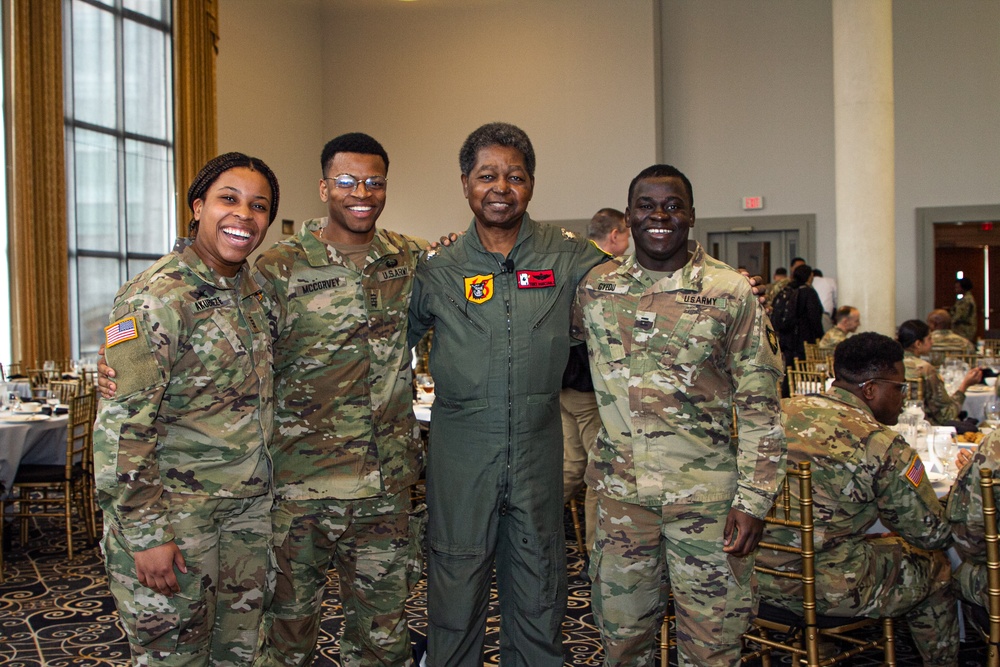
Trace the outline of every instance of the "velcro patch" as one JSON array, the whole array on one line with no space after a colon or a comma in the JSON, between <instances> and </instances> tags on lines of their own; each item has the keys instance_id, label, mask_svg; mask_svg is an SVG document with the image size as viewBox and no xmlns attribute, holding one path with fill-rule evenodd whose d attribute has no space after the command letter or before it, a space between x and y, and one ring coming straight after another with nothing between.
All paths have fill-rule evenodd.
<instances>
[{"instance_id":1,"label":"velcro patch","mask_svg":"<svg viewBox=\"0 0 1000 667\"><path fill-rule=\"evenodd\" d=\"M297 286L294 289L295 296L301 296L310 294L318 291L335 288L341 286L344 282L342 278L338 277L316 281L308 284Z\"/></svg>"},{"instance_id":2,"label":"velcro patch","mask_svg":"<svg viewBox=\"0 0 1000 667\"><path fill-rule=\"evenodd\" d=\"M518 289L529 289L554 287L556 283L553 270L520 270L516 272Z\"/></svg>"},{"instance_id":3,"label":"velcro patch","mask_svg":"<svg viewBox=\"0 0 1000 667\"><path fill-rule=\"evenodd\" d=\"M906 471L905 476L908 481L915 487L917 487L923 479L925 474L925 469L919 455L915 455Z\"/></svg>"},{"instance_id":4,"label":"velcro patch","mask_svg":"<svg viewBox=\"0 0 1000 667\"><path fill-rule=\"evenodd\" d=\"M407 277L410 273L409 267L403 266L404 267L391 268L380 271L377 274L377 278L380 282L395 279Z\"/></svg>"},{"instance_id":5,"label":"velcro patch","mask_svg":"<svg viewBox=\"0 0 1000 667\"><path fill-rule=\"evenodd\" d=\"M486 302L492 298L494 289L494 276L492 275L478 275L464 278L465 295L467 300L472 303L478 304Z\"/></svg>"},{"instance_id":6,"label":"velcro patch","mask_svg":"<svg viewBox=\"0 0 1000 667\"><path fill-rule=\"evenodd\" d=\"M135 317L129 317L118 321L106 327L105 328L106 340L105 347L109 348L126 341L136 339L138 336Z\"/></svg>"},{"instance_id":7,"label":"velcro patch","mask_svg":"<svg viewBox=\"0 0 1000 667\"><path fill-rule=\"evenodd\" d=\"M727 306L727 299L720 297L711 297L695 294L678 294L676 298L677 303L706 306L723 309Z\"/></svg>"},{"instance_id":8,"label":"velcro patch","mask_svg":"<svg viewBox=\"0 0 1000 667\"><path fill-rule=\"evenodd\" d=\"M628 293L628 284L619 284L608 282L599 282L595 289L599 292L606 292L618 294L624 294Z\"/></svg>"}]
</instances>

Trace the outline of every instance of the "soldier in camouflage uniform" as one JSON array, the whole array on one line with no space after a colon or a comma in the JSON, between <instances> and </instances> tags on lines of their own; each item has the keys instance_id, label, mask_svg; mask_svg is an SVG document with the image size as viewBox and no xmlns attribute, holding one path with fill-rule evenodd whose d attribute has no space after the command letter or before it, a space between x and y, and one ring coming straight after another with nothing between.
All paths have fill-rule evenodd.
<instances>
[{"instance_id":1,"label":"soldier in camouflage uniform","mask_svg":"<svg viewBox=\"0 0 1000 667\"><path fill-rule=\"evenodd\" d=\"M944 551L952 540L948 523L918 455L888 426L896 423L905 395L903 351L895 340L867 331L846 340L835 351L834 371L837 379L827 394L793 397L782 402L789 464L811 461L815 527L817 612L842 617L879 617L904 615L925 665L957 665L958 631L955 599L950 588L950 566ZM801 614L801 587L795 581L758 573L761 598ZM787 568L795 556L763 549L758 555L758 563L777 570ZM798 532L768 525L766 541L792 545ZM874 536L867 532L879 519L893 535Z\"/></svg>"},{"instance_id":2,"label":"soldier in camouflage uniform","mask_svg":"<svg viewBox=\"0 0 1000 667\"><path fill-rule=\"evenodd\" d=\"M935 309L927 316L927 323L930 327L932 344L931 361L936 366L940 366L948 352L952 352L964 354L976 354L976 349L972 342L952 330L952 324L951 317L947 310Z\"/></svg>"},{"instance_id":3,"label":"soldier in camouflage uniform","mask_svg":"<svg viewBox=\"0 0 1000 667\"><path fill-rule=\"evenodd\" d=\"M819 341L818 346L821 351L832 353L839 344L846 340L849 335L857 330L860 325L860 314L858 310L850 306L841 306L834 312L834 326L827 330Z\"/></svg>"},{"instance_id":4,"label":"soldier in camouflage uniform","mask_svg":"<svg viewBox=\"0 0 1000 667\"><path fill-rule=\"evenodd\" d=\"M491 577L495 565L500 611L500 662L507 667L558 667L563 664L561 625L565 610L567 590L562 491L562 434L558 398L569 347L569 312L575 285L591 267L606 257L596 246L555 227L535 223L525 212L533 190L534 151L522 130L505 123L490 123L471 133L460 151L463 188L475 217L467 233L451 246L428 256L418 269L410 315L410 344L432 325L435 332L429 361L437 396L432 408L427 476L428 520L428 664L438 667L482 667Z\"/></svg>"},{"instance_id":5,"label":"soldier in camouflage uniform","mask_svg":"<svg viewBox=\"0 0 1000 667\"><path fill-rule=\"evenodd\" d=\"M277 211L279 191L273 173L260 161L235 152L213 159L203 168L188 192L194 239L179 239L173 251L119 290L106 332L107 359L122 371L117 400L102 400L94 436L96 486L105 517L103 546L109 580L136 665L247 665L254 659L263 607L271 586L267 585L271 535L271 465L267 450L273 423L270 337L260 291L244 260L261 242Z\"/></svg>"},{"instance_id":6,"label":"soldier in camouflage uniform","mask_svg":"<svg viewBox=\"0 0 1000 667\"><path fill-rule=\"evenodd\" d=\"M266 614L266 637L260 665L309 665L313 660L328 569L333 565L338 573L345 621L340 647L343 666L410 665L411 649L404 605L411 587L420 576L419 539L413 539L423 517L410 518L410 490L422 470L422 446L412 408L412 381L406 319L417 257L426 242L374 227L384 205L388 157L382 146L368 135L353 133L330 140L321 156L320 196L328 205L329 217L305 222L300 233L277 244L260 255L255 265L269 302L275 358L274 545L279 571L274 599Z\"/></svg>"},{"instance_id":7,"label":"soldier in camouflage uniform","mask_svg":"<svg viewBox=\"0 0 1000 667\"><path fill-rule=\"evenodd\" d=\"M940 375L933 365L920 357L930 352L931 348L930 330L926 323L916 320L909 320L901 324L897 332L897 340L904 349L904 365L906 380L923 379L923 410L928 420L934 424L942 424L957 419L964 403L966 389L982 380L982 370L974 367L968 371L954 394L948 395L945 385Z\"/></svg>"},{"instance_id":8,"label":"soldier in camouflage uniform","mask_svg":"<svg viewBox=\"0 0 1000 667\"><path fill-rule=\"evenodd\" d=\"M977 307L972 290L974 285L970 278L961 278L955 283L956 299L950 311L954 332L963 337L974 344L978 330L977 313Z\"/></svg>"},{"instance_id":9,"label":"soldier in camouflage uniform","mask_svg":"<svg viewBox=\"0 0 1000 667\"><path fill-rule=\"evenodd\" d=\"M627 214L637 253L594 268L579 286L573 316L574 334L587 340L595 389L603 423L585 478L598 494L598 523L591 565L593 607L605 650L605 666L639 666L653 663L656 634L665 609L660 579L666 566L675 600L679 662L684 665L739 665L741 641L756 604L752 585L753 555L768 511L784 474L784 439L781 428L777 384L781 374L777 339L747 280L731 268L708 257L701 246L687 239L695 218L690 183L680 171L664 164L643 170L630 184ZM739 436L731 443L734 408Z\"/></svg>"},{"instance_id":10,"label":"soldier in camouflage uniform","mask_svg":"<svg viewBox=\"0 0 1000 667\"><path fill-rule=\"evenodd\" d=\"M952 574L953 586L958 594L967 601L988 607L987 590L986 544L985 540L980 482L980 469L984 467L995 470L1000 467L1000 430L993 430L982 442L969 463L965 465L959 473L949 495L945 514L951 526L956 549L962 563Z\"/></svg>"}]
</instances>

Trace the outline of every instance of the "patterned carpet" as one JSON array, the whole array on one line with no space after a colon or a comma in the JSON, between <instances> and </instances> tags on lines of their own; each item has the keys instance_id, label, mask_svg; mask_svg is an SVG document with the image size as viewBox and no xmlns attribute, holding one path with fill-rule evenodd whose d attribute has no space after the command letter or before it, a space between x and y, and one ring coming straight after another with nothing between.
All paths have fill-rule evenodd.
<instances>
[{"instance_id":1,"label":"patterned carpet","mask_svg":"<svg viewBox=\"0 0 1000 667\"><path fill-rule=\"evenodd\" d=\"M15 667L117 665L128 664L128 651L107 587L97 547L85 549L68 563L58 527L41 521L32 531L27 549L16 543L5 551L5 582L0 585L0 664ZM590 587L575 575L582 563L570 527L567 534L570 583L567 619L563 623L566 665L594 667L601 664L601 651L589 604ZM325 613L315 666L339 667L337 640L341 620L335 576L331 578L324 604ZM413 593L408 605L414 638L419 639L426 632L425 579ZM899 666L919 665L904 623L899 623L897 636ZM500 619L492 607L487 640L488 649L486 665L499 665L497 646ZM971 641L962 645L961 666L985 665L985 647L980 643ZM878 665L877 659L857 657L849 665ZM671 666L677 658L671 654Z\"/></svg>"}]
</instances>

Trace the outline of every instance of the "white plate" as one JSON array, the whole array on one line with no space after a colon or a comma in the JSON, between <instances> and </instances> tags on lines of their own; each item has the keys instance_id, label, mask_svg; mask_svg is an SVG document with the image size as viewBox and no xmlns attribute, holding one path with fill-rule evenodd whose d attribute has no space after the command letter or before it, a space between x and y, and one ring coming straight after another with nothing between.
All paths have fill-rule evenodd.
<instances>
[{"instance_id":1,"label":"white plate","mask_svg":"<svg viewBox=\"0 0 1000 667\"><path fill-rule=\"evenodd\" d=\"M26 422L45 421L50 419L50 415L40 414L15 414L12 415L0 417L0 421L11 422L15 423L20 422Z\"/></svg>"},{"instance_id":2,"label":"white plate","mask_svg":"<svg viewBox=\"0 0 1000 667\"><path fill-rule=\"evenodd\" d=\"M996 388L983 385L977 385L972 386L967 389L967 393L989 393L993 392Z\"/></svg>"}]
</instances>

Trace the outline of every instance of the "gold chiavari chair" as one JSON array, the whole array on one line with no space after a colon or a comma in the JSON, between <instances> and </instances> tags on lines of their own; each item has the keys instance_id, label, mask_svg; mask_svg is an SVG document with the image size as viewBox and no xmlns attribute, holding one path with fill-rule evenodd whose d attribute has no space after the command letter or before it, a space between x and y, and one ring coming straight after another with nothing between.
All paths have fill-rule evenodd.
<instances>
[{"instance_id":1,"label":"gold chiavari chair","mask_svg":"<svg viewBox=\"0 0 1000 667\"><path fill-rule=\"evenodd\" d=\"M60 404L69 404L71 399L81 393L85 393L80 391L80 383L76 380L54 380L48 383L48 390L56 393Z\"/></svg>"},{"instance_id":2,"label":"gold chiavari chair","mask_svg":"<svg viewBox=\"0 0 1000 667\"><path fill-rule=\"evenodd\" d=\"M991 357L1000 357L1000 338L996 339L983 339L983 345L984 347L983 352L984 356Z\"/></svg>"},{"instance_id":3,"label":"gold chiavari chair","mask_svg":"<svg viewBox=\"0 0 1000 667\"><path fill-rule=\"evenodd\" d=\"M980 357L974 353L965 353L958 350L946 350L944 352L944 362L946 363L950 360L957 360L967 364L968 368L973 368L979 365Z\"/></svg>"},{"instance_id":4,"label":"gold chiavari chair","mask_svg":"<svg viewBox=\"0 0 1000 667\"><path fill-rule=\"evenodd\" d=\"M918 378L906 379L908 387L907 401L917 401L923 404L924 398L924 382L922 377L916 377Z\"/></svg>"},{"instance_id":5,"label":"gold chiavari chair","mask_svg":"<svg viewBox=\"0 0 1000 667\"><path fill-rule=\"evenodd\" d=\"M794 359L794 369L800 371L805 371L815 373L820 373L828 377L832 377L832 362L827 358L816 360L812 360Z\"/></svg>"},{"instance_id":6,"label":"gold chiavari chair","mask_svg":"<svg viewBox=\"0 0 1000 667\"><path fill-rule=\"evenodd\" d=\"M797 547L761 541L758 548L760 554L766 550L787 555L785 564L778 570L755 564L755 570L775 577L793 580L800 584L802 600L802 614L794 613L767 603L766 597L761 599L758 617L744 637L752 652L741 657L744 662L760 658L763 667L771 666L771 654L776 651L791 654L793 664L813 667L838 664L868 650L882 650L884 665L895 665L894 619L826 617L816 612L816 592L813 505L810 461L788 466L785 482L771 512L765 520L768 525L784 527L798 532ZM824 639L836 640L838 646L850 647L832 656L820 657L820 642ZM862 639L850 634L859 629L881 624L882 634L875 639ZM798 486L798 501L794 502L791 484ZM774 635L775 631L784 637L779 640Z\"/></svg>"},{"instance_id":7,"label":"gold chiavari chair","mask_svg":"<svg viewBox=\"0 0 1000 667\"><path fill-rule=\"evenodd\" d=\"M801 371L788 367L786 372L788 379L789 395L794 396L812 394L819 394L824 392L827 378L825 373L809 371Z\"/></svg>"},{"instance_id":8,"label":"gold chiavari chair","mask_svg":"<svg viewBox=\"0 0 1000 667\"><path fill-rule=\"evenodd\" d=\"M23 464L18 468L11 490L13 497L7 501L0 495L0 517L20 519L20 541L25 546L28 536L28 520L46 516L64 519L68 556L71 560L74 554L73 535L73 519L75 514L83 521L90 540L96 540L93 489L93 447L92 442L96 395L92 393L73 397L70 402L67 429L66 462L61 465ZM3 522L0 520L0 545L3 540ZM3 567L2 550L0 546L0 571Z\"/></svg>"},{"instance_id":9,"label":"gold chiavari chair","mask_svg":"<svg viewBox=\"0 0 1000 667\"><path fill-rule=\"evenodd\" d=\"M995 497L995 482L992 470L982 466L980 470L980 486L982 493L982 508L984 524L984 539L986 547L987 585L987 608L977 604L963 603L971 620L971 624L987 644L987 667L1000 667L1000 535L998 535L997 512Z\"/></svg>"},{"instance_id":10,"label":"gold chiavari chair","mask_svg":"<svg viewBox=\"0 0 1000 667\"><path fill-rule=\"evenodd\" d=\"M820 349L817 343L809 343L804 343L805 357L806 360L825 360L827 353L823 350Z\"/></svg>"}]
</instances>

